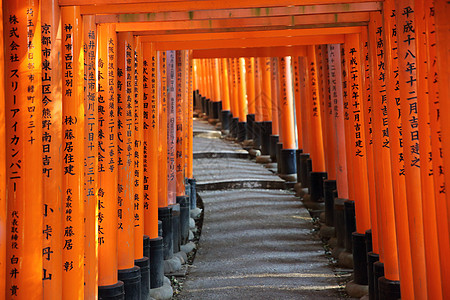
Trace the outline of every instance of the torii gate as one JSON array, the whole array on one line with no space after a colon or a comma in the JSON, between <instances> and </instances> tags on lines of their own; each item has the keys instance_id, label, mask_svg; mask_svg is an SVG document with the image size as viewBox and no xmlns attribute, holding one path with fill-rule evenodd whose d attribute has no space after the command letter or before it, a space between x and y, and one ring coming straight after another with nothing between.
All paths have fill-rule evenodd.
<instances>
[{"instance_id":1,"label":"torii gate","mask_svg":"<svg viewBox=\"0 0 450 300\"><path fill-rule=\"evenodd\" d=\"M144 258L142 239L133 237L147 235L158 244L157 214L167 214L170 200L165 195L144 205L144 181L146 176L166 178L170 168L164 160L167 146L167 113L152 119L149 107L156 106L157 97L173 97L185 112L194 110L189 99L189 70L193 59L237 58L234 71L238 73L246 66L242 57L257 58L263 75L262 61L271 64L270 57L293 57L294 80L282 80L303 83L307 94L295 89L297 127L307 132L297 138L314 161L313 170L319 178L323 172L346 185L339 188L343 197L355 201L357 219L356 236L364 241L365 231L372 228L374 251L384 263L386 279L393 284L401 279L402 298L449 297L447 260L434 254L448 250L449 196L442 189L433 191L433 181L414 168L415 152L405 152L403 167L397 156L417 145L414 127L404 135L411 118L419 118L423 128L431 127L429 134L432 145L421 152L433 152L433 158L424 169L450 169L450 141L440 136L450 136L449 118L428 121L411 107L411 102L395 100L425 97L426 90L409 79L410 74L418 72L417 80L424 80L423 62L427 57L438 56L438 63L430 70L439 74L439 86L429 83L429 90L442 99L448 99L448 3L440 0L434 2L436 36L429 17L422 23L408 19L414 8L397 18L388 12L414 7L418 13L433 6L425 1L365 1L307 0L303 1L273 0L242 1L234 0L188 1L88 0L33 1L3 0L3 62L1 103L6 102L6 110L0 110L0 137L6 140L6 147L0 147L0 292L0 298L97 298L99 286L115 286L118 269L132 270L136 261ZM325 56L341 58L340 48L344 51L346 61L329 64L346 70L344 93L350 98L338 100L345 127L337 129L332 118L313 118L314 112L327 109L320 103L309 103L304 99L313 97L334 99L318 88L318 82L325 84L324 76L332 80L332 72L319 72L318 67L325 64ZM145 86L144 71L159 77L164 86L172 84L168 78L158 74L157 65L178 63L183 65L184 95L158 95L156 87ZM397 30L397 40L377 31L382 26L386 32L408 24L424 30L440 45L435 49L416 47L407 31ZM411 112L400 119L377 112L351 110L352 105L364 107L372 94L371 106ZM293 119L270 125L285 138L294 134ZM117 247L115 221L123 218L126 233L118 236L119 241L132 243L127 247ZM133 176L137 183L135 187L117 191L114 184L127 176ZM440 101L437 107L428 108L437 118L450 112L449 101ZM170 186L149 182L152 197L166 194ZM370 151L381 153L380 163L390 165L389 169L380 169L368 158ZM374 184L393 187L394 195L375 194ZM421 205L426 194L437 194L433 210ZM389 127L391 151L385 149L380 131ZM109 207L102 202L102 197L111 197L109 193L125 201ZM283 115L293 114L292 97L286 97L290 105L280 106ZM238 101L233 108L242 115L237 122L245 123L243 103ZM376 43L380 38L388 48L383 61ZM116 162L130 160L136 166L131 169L119 169ZM334 165L343 161L348 163L348 173L336 171ZM192 158L187 158L185 177L192 178ZM282 60L279 74L289 74L290 63ZM120 89L117 80L128 87L136 75L137 88ZM386 180L392 169L409 174ZM332 149L345 144L342 152L332 159ZM179 122L187 127L192 116L186 113ZM361 90L373 89L350 99L355 87ZM130 110L129 95L135 96L136 112ZM163 128L144 127L144 122L158 122ZM438 233L426 227L434 222L443 230ZM413 63L407 56L417 58L417 70L407 69ZM182 54L166 57L165 51L183 50ZM373 123L361 132L358 128L370 119ZM119 104L125 115L111 112ZM343 45L332 50L317 45ZM439 177L435 185L444 187L444 177ZM117 215L123 204L123 211L131 209L128 215ZM364 144L362 158L356 154L360 145ZM115 103L114 95L122 95L123 102ZM339 132L334 140L321 131L326 133ZM172 146L173 153L188 146ZM272 107L275 112L279 104L272 98ZM386 75L385 86L377 79ZM284 149L295 151L295 143ZM147 145L159 145L159 152ZM157 174L151 165L160 165ZM403 135L392 129L403 128ZM122 76L115 72L118 67L123 71ZM276 80L268 75L266 83ZM167 103L159 107L169 111ZM412 105L423 107L418 100ZM373 148L365 140L373 140ZM136 66L137 74L129 73ZM140 160L147 153L148 161ZM151 222L142 223L143 216ZM259 113L269 115L263 108ZM177 187L184 188L179 179ZM380 66L387 66L383 74Z\"/></svg>"}]
</instances>

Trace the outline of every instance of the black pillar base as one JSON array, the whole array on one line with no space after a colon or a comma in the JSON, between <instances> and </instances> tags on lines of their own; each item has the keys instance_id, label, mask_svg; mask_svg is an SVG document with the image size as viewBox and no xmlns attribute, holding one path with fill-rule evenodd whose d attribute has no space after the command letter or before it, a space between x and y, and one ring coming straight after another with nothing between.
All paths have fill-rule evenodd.
<instances>
[{"instance_id":1,"label":"black pillar base","mask_svg":"<svg viewBox=\"0 0 450 300\"><path fill-rule=\"evenodd\" d=\"M158 218L162 223L162 230L163 246L164 260L166 260L172 258L173 254L173 235L172 212L172 207L168 206L166 207L162 207L158 208Z\"/></svg>"},{"instance_id":2,"label":"black pillar base","mask_svg":"<svg viewBox=\"0 0 450 300\"><path fill-rule=\"evenodd\" d=\"M301 168L300 163L301 163L300 159L300 155L304 152L303 151L302 149L297 149L296 152L296 166L297 178L297 182L300 183L301 181L301 177L300 179L301 173L300 175Z\"/></svg>"},{"instance_id":3,"label":"black pillar base","mask_svg":"<svg viewBox=\"0 0 450 300\"><path fill-rule=\"evenodd\" d=\"M125 299L130 300L140 300L141 290L141 274L140 269L137 265L133 267L128 269L118 270L118 279L124 283Z\"/></svg>"},{"instance_id":4,"label":"black pillar base","mask_svg":"<svg viewBox=\"0 0 450 300\"><path fill-rule=\"evenodd\" d=\"M221 115L220 111L221 101L212 101L211 110L211 118L214 119L219 119L220 115Z\"/></svg>"},{"instance_id":5,"label":"black pillar base","mask_svg":"<svg viewBox=\"0 0 450 300\"><path fill-rule=\"evenodd\" d=\"M311 172L310 175L310 191L311 201L317 201L315 202L323 201L324 195L323 183L326 178L327 180L327 173L325 172Z\"/></svg>"},{"instance_id":6,"label":"black pillar base","mask_svg":"<svg viewBox=\"0 0 450 300\"><path fill-rule=\"evenodd\" d=\"M144 234L143 241L143 251L144 257L150 257L150 240L149 236L145 235Z\"/></svg>"},{"instance_id":7,"label":"black pillar base","mask_svg":"<svg viewBox=\"0 0 450 300\"><path fill-rule=\"evenodd\" d=\"M384 277L380 277L378 281L379 293L379 299L388 300L394 300L401 299L400 285L400 281L395 281L389 280Z\"/></svg>"},{"instance_id":8,"label":"black pillar base","mask_svg":"<svg viewBox=\"0 0 450 300\"><path fill-rule=\"evenodd\" d=\"M371 252L370 251L367 255L367 269L368 279L369 299L372 300L378 300L378 292L375 286L377 286L375 282L374 269L374 263L376 263L379 259L379 255L375 253Z\"/></svg>"},{"instance_id":9,"label":"black pillar base","mask_svg":"<svg viewBox=\"0 0 450 300\"><path fill-rule=\"evenodd\" d=\"M172 206L171 204L172 210L172 228L173 236L172 234L173 240L173 253L176 253L180 251L181 241L180 217L180 205L178 204L173 204Z\"/></svg>"},{"instance_id":10,"label":"black pillar base","mask_svg":"<svg viewBox=\"0 0 450 300\"><path fill-rule=\"evenodd\" d=\"M147 299L151 296L149 295L150 291L150 262L149 258L144 256L143 258L135 260L135 265L139 267L140 268L141 280L141 295L140 299Z\"/></svg>"},{"instance_id":11,"label":"black pillar base","mask_svg":"<svg viewBox=\"0 0 450 300\"><path fill-rule=\"evenodd\" d=\"M158 236L162 237L163 236L162 221L160 220L158 220Z\"/></svg>"},{"instance_id":12,"label":"black pillar base","mask_svg":"<svg viewBox=\"0 0 450 300\"><path fill-rule=\"evenodd\" d=\"M373 250L372 239L372 233L371 229L367 229L369 230L366 230L365 234L366 238L365 237L366 243L366 249L368 253L372 251Z\"/></svg>"},{"instance_id":13,"label":"black pillar base","mask_svg":"<svg viewBox=\"0 0 450 300\"><path fill-rule=\"evenodd\" d=\"M270 155L271 140L272 126L272 122L270 121L264 121L263 123L262 121L261 134L261 154L264 155Z\"/></svg>"},{"instance_id":14,"label":"black pillar base","mask_svg":"<svg viewBox=\"0 0 450 300\"><path fill-rule=\"evenodd\" d=\"M261 145L262 141L261 137L262 125L263 127L262 122L257 122L255 121L253 125L254 131L253 130L254 134L253 139L254 147L257 149L261 149Z\"/></svg>"},{"instance_id":15,"label":"black pillar base","mask_svg":"<svg viewBox=\"0 0 450 300\"><path fill-rule=\"evenodd\" d=\"M309 153L301 153L299 156L300 160L299 165L299 170L297 170L299 175L298 174L298 179L302 184L302 188L307 187L307 159L311 158Z\"/></svg>"},{"instance_id":16,"label":"black pillar base","mask_svg":"<svg viewBox=\"0 0 450 300\"><path fill-rule=\"evenodd\" d=\"M237 137L238 135L238 127L239 119L237 118L232 118L230 130L230 132L233 137Z\"/></svg>"},{"instance_id":17,"label":"black pillar base","mask_svg":"<svg viewBox=\"0 0 450 300\"><path fill-rule=\"evenodd\" d=\"M210 100L208 104L209 104L208 110L208 114L207 115L209 119L212 119L213 117L214 111L213 107L214 101Z\"/></svg>"},{"instance_id":18,"label":"black pillar base","mask_svg":"<svg viewBox=\"0 0 450 300\"><path fill-rule=\"evenodd\" d=\"M368 285L367 259L367 255L366 244L365 238L366 238L365 234L358 233L353 231L352 235L353 251L352 250L353 255L354 275L354 282L361 285Z\"/></svg>"},{"instance_id":19,"label":"black pillar base","mask_svg":"<svg viewBox=\"0 0 450 300\"><path fill-rule=\"evenodd\" d=\"M254 139L254 134L255 130L254 126L255 120L255 114L247 114L247 139L252 140Z\"/></svg>"},{"instance_id":20,"label":"black pillar base","mask_svg":"<svg viewBox=\"0 0 450 300\"><path fill-rule=\"evenodd\" d=\"M222 121L222 113L221 115L222 109L222 101L219 101L218 106L218 118L221 123Z\"/></svg>"},{"instance_id":21,"label":"black pillar base","mask_svg":"<svg viewBox=\"0 0 450 300\"><path fill-rule=\"evenodd\" d=\"M205 112L204 110L205 115L209 117L211 113L210 110L211 105L210 104L211 100L210 99L206 99L205 102Z\"/></svg>"},{"instance_id":22,"label":"black pillar base","mask_svg":"<svg viewBox=\"0 0 450 300\"><path fill-rule=\"evenodd\" d=\"M312 162L311 158L308 158L306 161L306 183L305 187L309 188L307 189L310 190L311 190L311 178L312 166Z\"/></svg>"},{"instance_id":23,"label":"black pillar base","mask_svg":"<svg viewBox=\"0 0 450 300\"><path fill-rule=\"evenodd\" d=\"M150 289L158 288L163 286L164 280L164 264L163 241L163 237L158 237L150 240L150 279Z\"/></svg>"},{"instance_id":24,"label":"black pillar base","mask_svg":"<svg viewBox=\"0 0 450 300\"><path fill-rule=\"evenodd\" d=\"M223 130L230 130L230 120L231 112L229 111L222 111L221 114L222 131Z\"/></svg>"},{"instance_id":25,"label":"black pillar base","mask_svg":"<svg viewBox=\"0 0 450 300\"><path fill-rule=\"evenodd\" d=\"M325 224L330 227L334 226L334 192L337 188L336 184L336 180L324 180L323 182L325 210Z\"/></svg>"},{"instance_id":26,"label":"black pillar base","mask_svg":"<svg viewBox=\"0 0 450 300\"><path fill-rule=\"evenodd\" d=\"M189 235L189 224L190 212L189 206L190 206L188 197L184 196L177 196L176 199L177 202L180 206L180 241L181 245L185 245L188 241Z\"/></svg>"},{"instance_id":27,"label":"black pillar base","mask_svg":"<svg viewBox=\"0 0 450 300\"><path fill-rule=\"evenodd\" d=\"M334 225L336 234L337 246L335 247L341 248L345 248L346 231L345 230L345 202L349 200L346 199L338 198L334 198Z\"/></svg>"},{"instance_id":28,"label":"black pillar base","mask_svg":"<svg viewBox=\"0 0 450 300\"><path fill-rule=\"evenodd\" d=\"M380 294L379 279L383 277L384 277L384 263L378 261L373 264L373 270L375 295L378 297L374 299L382 299L380 298Z\"/></svg>"},{"instance_id":29,"label":"black pillar base","mask_svg":"<svg viewBox=\"0 0 450 300\"><path fill-rule=\"evenodd\" d=\"M206 99L205 97L200 95L200 96L201 112L205 114L206 114Z\"/></svg>"},{"instance_id":30,"label":"black pillar base","mask_svg":"<svg viewBox=\"0 0 450 300\"><path fill-rule=\"evenodd\" d=\"M194 111L198 106L198 99L197 94L198 90L195 90L193 91L191 96L194 98L192 98L193 100L193 105Z\"/></svg>"},{"instance_id":31,"label":"black pillar base","mask_svg":"<svg viewBox=\"0 0 450 300\"><path fill-rule=\"evenodd\" d=\"M352 233L356 231L355 205L353 200L348 200L344 202L344 207L345 229L345 247L348 252L352 252L353 248L352 243Z\"/></svg>"},{"instance_id":32,"label":"black pillar base","mask_svg":"<svg viewBox=\"0 0 450 300\"><path fill-rule=\"evenodd\" d=\"M190 178L188 179L190 186L190 209L195 209L197 205L196 202L196 179L192 178Z\"/></svg>"},{"instance_id":33,"label":"black pillar base","mask_svg":"<svg viewBox=\"0 0 450 300\"><path fill-rule=\"evenodd\" d=\"M247 139L247 131L246 126L247 128L247 123L245 122L240 122L238 123L237 136L237 140L238 142L242 142Z\"/></svg>"},{"instance_id":34,"label":"black pillar base","mask_svg":"<svg viewBox=\"0 0 450 300\"><path fill-rule=\"evenodd\" d=\"M277 135L271 135L270 138L270 148L269 152L272 162L277 162L277 145L279 140L279 136Z\"/></svg>"},{"instance_id":35,"label":"black pillar base","mask_svg":"<svg viewBox=\"0 0 450 300\"><path fill-rule=\"evenodd\" d=\"M99 300L124 300L125 298L124 284L122 281L118 281L116 284L105 286L99 286L98 289L98 296Z\"/></svg>"},{"instance_id":36,"label":"black pillar base","mask_svg":"<svg viewBox=\"0 0 450 300\"><path fill-rule=\"evenodd\" d=\"M294 149L282 149L281 152L281 163L280 161L281 167L281 174L287 174L285 175L292 174L296 174L296 166L297 168L296 159L296 150Z\"/></svg>"},{"instance_id":37,"label":"black pillar base","mask_svg":"<svg viewBox=\"0 0 450 300\"><path fill-rule=\"evenodd\" d=\"M280 142L278 142L276 146L276 149L277 171L278 174L282 174L281 171L281 165L283 164L281 155L281 151L283 148L283 144Z\"/></svg>"},{"instance_id":38,"label":"black pillar base","mask_svg":"<svg viewBox=\"0 0 450 300\"><path fill-rule=\"evenodd\" d=\"M185 191L185 195L187 199L188 203L190 203L190 193L191 191L190 186L189 179L185 177L184 180Z\"/></svg>"}]
</instances>

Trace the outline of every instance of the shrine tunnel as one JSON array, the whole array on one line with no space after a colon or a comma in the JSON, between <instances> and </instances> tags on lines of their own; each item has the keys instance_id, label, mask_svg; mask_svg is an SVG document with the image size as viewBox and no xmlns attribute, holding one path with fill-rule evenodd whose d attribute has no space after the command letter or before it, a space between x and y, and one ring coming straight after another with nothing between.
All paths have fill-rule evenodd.
<instances>
[{"instance_id":1,"label":"shrine tunnel","mask_svg":"<svg viewBox=\"0 0 450 300\"><path fill-rule=\"evenodd\" d=\"M194 117L215 124L222 135L243 144L262 163L276 163L276 173L308 203L323 210L322 225L332 229L329 238L337 240L333 254L338 260L347 255L354 270L351 285L367 290L370 299L450 299L450 196L446 189L450 171L449 30L450 4L443 0L255 0L251 1L235 0L3 0L2 5L0 92L0 194L0 299L149 299L157 290L171 284L163 276L182 248L190 243L189 222L196 208L196 179L193 170Z\"/></svg>"}]
</instances>

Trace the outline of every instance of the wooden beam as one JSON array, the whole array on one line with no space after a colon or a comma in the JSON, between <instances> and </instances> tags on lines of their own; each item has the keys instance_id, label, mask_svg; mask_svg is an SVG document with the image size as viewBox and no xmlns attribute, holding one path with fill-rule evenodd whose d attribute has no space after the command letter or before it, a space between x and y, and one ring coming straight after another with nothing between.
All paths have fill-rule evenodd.
<instances>
[{"instance_id":1,"label":"wooden beam","mask_svg":"<svg viewBox=\"0 0 450 300\"><path fill-rule=\"evenodd\" d=\"M283 16L328 14L333 13L360 12L379 11L382 7L382 2L362 2L360 3L345 3L317 5L308 5L281 7L265 8L243 8L219 10L176 11L172 12L146 13L130 14L98 15L96 19L97 23L124 22L143 22L178 21L201 20L227 19L242 18L266 17Z\"/></svg>"},{"instance_id":2,"label":"wooden beam","mask_svg":"<svg viewBox=\"0 0 450 300\"><path fill-rule=\"evenodd\" d=\"M258 31L229 32L209 33L193 33L170 35L147 35L140 38L144 42L159 42L166 41L170 42L183 41L187 41L195 43L196 41L209 40L241 39L258 38L285 37L310 36L322 35L359 33L365 27L361 26L355 26L353 27L343 27L321 28L299 29L278 30Z\"/></svg>"},{"instance_id":3,"label":"wooden beam","mask_svg":"<svg viewBox=\"0 0 450 300\"><path fill-rule=\"evenodd\" d=\"M198 49L236 48L261 47L284 46L310 45L323 44L336 44L344 42L344 35L340 34L336 34L334 35L299 36L295 37L275 37L265 38L243 39L208 40L198 41L167 41L155 42L154 44L157 50L175 50Z\"/></svg>"},{"instance_id":4,"label":"wooden beam","mask_svg":"<svg viewBox=\"0 0 450 300\"><path fill-rule=\"evenodd\" d=\"M197 50L193 50L193 58L217 58L252 57L272 57L295 56L306 56L306 46L294 46L290 47L286 46L282 46L280 47L265 47L243 48L225 48L219 49Z\"/></svg>"},{"instance_id":5,"label":"wooden beam","mask_svg":"<svg viewBox=\"0 0 450 300\"><path fill-rule=\"evenodd\" d=\"M340 23L361 22L368 22L369 18L369 13L365 12L358 12L356 13L328 14L314 15L306 15L287 17L274 17L268 18L266 17L239 19L207 20L187 21L159 22L139 22L117 23L116 30L119 31L133 31L174 30L187 30L204 29L215 30L219 28L240 28L274 26L284 26L311 25L326 24L330 26L336 26Z\"/></svg>"},{"instance_id":6,"label":"wooden beam","mask_svg":"<svg viewBox=\"0 0 450 300\"><path fill-rule=\"evenodd\" d=\"M214 10L245 8L267 8L300 5L317 5L342 3L342 0L259 0L255 1L229 0L211 0L207 1L203 0L185 1L168 0L164 1L150 0L145 1L139 0L59 0L59 6L66 6L81 5L81 14L122 14L145 13L152 13L176 11ZM379 2L379 0L345 0L346 3Z\"/></svg>"},{"instance_id":7,"label":"wooden beam","mask_svg":"<svg viewBox=\"0 0 450 300\"><path fill-rule=\"evenodd\" d=\"M367 26L368 21L364 21L360 22L346 22L334 24L310 24L289 26L285 25L279 26L273 26L251 27L244 28L240 27L221 28L205 29L194 29L166 30L142 31L133 31L134 35L139 36L150 36L173 35L171 36L190 34L213 33L221 33L244 32L251 32L256 33L262 31L290 30L303 29L333 28L346 27L356 27Z\"/></svg>"}]
</instances>

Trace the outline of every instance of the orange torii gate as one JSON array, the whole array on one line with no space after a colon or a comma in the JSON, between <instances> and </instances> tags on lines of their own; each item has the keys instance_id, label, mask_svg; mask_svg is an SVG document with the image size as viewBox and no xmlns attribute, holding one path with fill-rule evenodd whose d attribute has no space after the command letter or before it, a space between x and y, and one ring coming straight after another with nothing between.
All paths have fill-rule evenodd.
<instances>
[{"instance_id":1,"label":"orange torii gate","mask_svg":"<svg viewBox=\"0 0 450 300\"><path fill-rule=\"evenodd\" d=\"M0 289L0 298L69 298L124 297L135 300L130 290L145 282L146 257L150 257L151 289L163 285L162 259L172 257L177 225L172 219L178 209L175 200L186 207L184 178L195 185L192 170L192 140L193 94L207 97L212 103L230 101L221 108L236 115L223 114L236 120L236 135L245 140L247 120L262 122L264 129L259 131L263 154L268 154L267 137L279 135L288 158L273 153L284 175L294 174L296 145L311 156L310 165L301 163L302 187L309 187L313 201L321 201L322 182L327 170L331 180L336 180L337 194L355 207L356 215L348 214L347 219L356 218L353 251L356 284L369 286L372 292L392 300L401 294L404 299L444 299L449 297L449 223L450 206L445 188L450 150L447 119L441 118L448 110L448 20L449 4L444 0L363 1L307 0L300 3L286 0L228 1L132 1L83 0L37 1L4 0L1 61L5 62L0 74L5 80L5 91L0 98L6 109L0 111L0 135L6 142L0 153ZM204 79L187 70L195 64ZM336 135L337 150L326 146L333 143L330 135ZM162 222L163 236L158 238L158 216ZM296 140L294 133L294 114L299 130ZM233 58L222 62L219 74L218 58ZM366 271L366 258L375 267ZM279 71L270 82L272 67ZM293 83L300 85L300 91L292 90ZM372 228L373 237L364 234ZM124 275L123 269L134 270Z\"/></svg>"}]
</instances>

